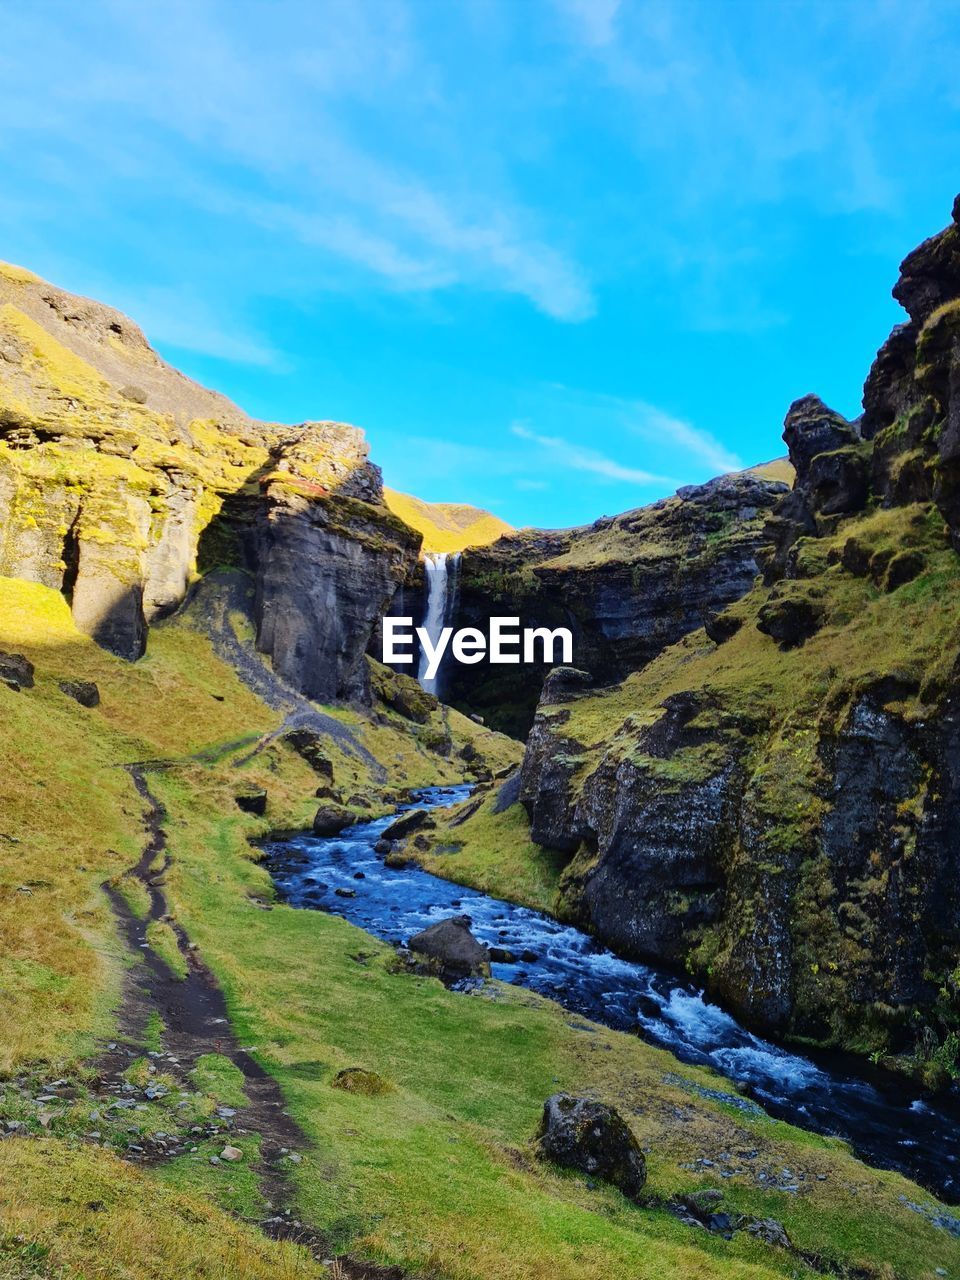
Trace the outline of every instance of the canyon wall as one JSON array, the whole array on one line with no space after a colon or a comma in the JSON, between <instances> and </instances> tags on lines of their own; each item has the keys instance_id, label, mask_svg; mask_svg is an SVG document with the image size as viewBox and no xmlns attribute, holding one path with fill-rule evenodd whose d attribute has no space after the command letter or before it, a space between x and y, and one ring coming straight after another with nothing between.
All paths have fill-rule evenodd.
<instances>
[{"instance_id":1,"label":"canyon wall","mask_svg":"<svg viewBox=\"0 0 960 1280\"><path fill-rule=\"evenodd\" d=\"M547 682L526 751L520 789L535 841L569 855L558 908L625 954L657 957L686 967L751 1024L770 1032L851 1048L941 1083L958 1070L960 1051L960 433L960 229L955 222L905 259L895 292L911 317L883 345L865 383L863 417L850 423L810 395L791 405L784 432L797 484L777 501L757 556L763 576L746 596L612 688L593 688L590 674L558 670Z\"/></svg>"}]
</instances>

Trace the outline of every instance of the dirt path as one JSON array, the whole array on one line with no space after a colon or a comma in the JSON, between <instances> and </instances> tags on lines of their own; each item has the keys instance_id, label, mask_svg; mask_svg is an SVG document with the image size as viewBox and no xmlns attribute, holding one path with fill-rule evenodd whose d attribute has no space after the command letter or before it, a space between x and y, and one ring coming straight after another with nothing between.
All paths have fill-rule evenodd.
<instances>
[{"instance_id":1,"label":"dirt path","mask_svg":"<svg viewBox=\"0 0 960 1280\"><path fill-rule=\"evenodd\" d=\"M149 787L147 771L169 767L169 762L129 764L126 769L144 803L145 844L138 862L126 873L144 885L150 901L146 918L140 919L114 884L103 885L129 949L137 961L126 974L117 1037L95 1063L99 1078L98 1092L107 1106L131 1088L126 1075L133 1061L148 1056L163 1073L171 1075L186 1089L193 1089L189 1074L203 1055L216 1054L228 1059L242 1074L247 1104L241 1108L218 1108L217 1115L202 1133L155 1135L127 1152L126 1157L142 1164L155 1164L196 1149L197 1141L210 1138L243 1148L244 1134L260 1136L260 1160L254 1167L269 1215L256 1224L270 1237L302 1245L319 1261L330 1261L330 1246L322 1233L296 1219L292 1209L294 1188L290 1172L310 1141L286 1110L279 1085L239 1043L230 1025L224 993L183 929L170 915L163 880L171 864L165 829L166 811ZM386 1267L347 1255L337 1256L330 1276L348 1280L408 1280L400 1267ZM186 966L186 977L179 976L148 941L147 930L152 921L170 926ZM150 1028L156 1016L162 1021L162 1052L149 1052Z\"/></svg>"},{"instance_id":2,"label":"dirt path","mask_svg":"<svg viewBox=\"0 0 960 1280\"><path fill-rule=\"evenodd\" d=\"M171 861L164 829L165 811L150 789L143 764L126 768L146 807L144 819L147 837L139 862L128 872L146 888L150 902L147 919L139 919L119 890L109 883L103 885L130 951L140 961L128 972L119 1017L119 1038L96 1063L104 1092L120 1087L132 1060L147 1053L148 1029L155 1014L161 1019L163 1052L156 1060L163 1071L183 1078L187 1088L189 1073L204 1054L218 1054L230 1060L242 1073L247 1105L232 1115L223 1140L241 1146L244 1133L260 1134L260 1163L255 1166L264 1198L273 1213L261 1226L273 1236L296 1239L322 1254L322 1238L295 1221L288 1210L292 1196L290 1152L296 1156L309 1145L304 1133L286 1111L279 1085L239 1044L230 1024L223 992L180 925L170 918L163 882ZM169 924L186 965L186 977L179 977L149 943L147 931L151 921ZM145 1149L141 1157L144 1163L180 1153L176 1146L169 1150Z\"/></svg>"}]
</instances>

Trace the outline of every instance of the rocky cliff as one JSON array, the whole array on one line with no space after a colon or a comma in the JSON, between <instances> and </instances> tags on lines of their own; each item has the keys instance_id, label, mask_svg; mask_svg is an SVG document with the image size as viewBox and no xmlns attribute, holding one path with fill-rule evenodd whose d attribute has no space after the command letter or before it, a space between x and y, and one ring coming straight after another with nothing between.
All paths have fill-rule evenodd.
<instances>
[{"instance_id":1,"label":"rocky cliff","mask_svg":"<svg viewBox=\"0 0 960 1280\"><path fill-rule=\"evenodd\" d=\"M316 699L365 698L368 678L364 654L381 614L416 560L420 537L385 507L379 470L370 464L362 434L355 428L328 422L286 427L254 421L224 398L193 383L159 359L135 324L108 307L67 294L17 268L0 266L0 574L54 586L68 598L77 625L108 649L131 660L144 654L150 622L178 607L199 572L224 562L247 570L255 578L257 643L292 687Z\"/></svg>"},{"instance_id":2,"label":"rocky cliff","mask_svg":"<svg viewBox=\"0 0 960 1280\"><path fill-rule=\"evenodd\" d=\"M766 516L790 486L759 469L680 489L675 496L586 527L554 532L527 530L464 553L461 563L456 624L486 628L490 615L520 616L522 626L569 627L573 633L575 662L588 668L599 683L612 683L645 664L659 652L743 595L753 584ZM449 701L465 710L478 712L500 729L526 736L548 665L513 667L484 663L476 666L451 666L447 671Z\"/></svg>"},{"instance_id":3,"label":"rocky cliff","mask_svg":"<svg viewBox=\"0 0 960 1280\"><path fill-rule=\"evenodd\" d=\"M585 674L557 671L546 685L525 756L520 789L535 841L568 854L559 907L623 952L684 964L742 1016L764 1030L857 1050L939 1082L957 1074L960 1024L960 465L960 234L956 221L905 259L895 293L911 316L882 347L865 384L863 417L850 423L810 395L791 405L783 432L797 476L795 488L779 499L759 555L763 577L745 597L613 688L592 690Z\"/></svg>"}]
</instances>

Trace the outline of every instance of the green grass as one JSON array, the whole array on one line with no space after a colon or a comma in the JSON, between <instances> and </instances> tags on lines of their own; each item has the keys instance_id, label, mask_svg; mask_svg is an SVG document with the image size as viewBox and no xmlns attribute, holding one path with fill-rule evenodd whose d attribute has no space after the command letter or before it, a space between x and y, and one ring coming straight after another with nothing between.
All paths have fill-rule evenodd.
<instances>
[{"instance_id":1,"label":"green grass","mask_svg":"<svg viewBox=\"0 0 960 1280\"><path fill-rule=\"evenodd\" d=\"M301 1214L327 1232L335 1242L414 1269L432 1267L445 1278L490 1277L506 1280L623 1275L762 1276L805 1274L794 1260L753 1243L742 1232L730 1243L684 1228L670 1217L631 1206L615 1194L545 1168L532 1159L530 1144L544 1099L559 1088L595 1093L619 1105L649 1150L650 1191L665 1196L712 1182L682 1167L701 1154L757 1147L764 1166L805 1171L807 1191L800 1198L772 1193L747 1176L720 1182L730 1210L777 1216L800 1245L881 1274L886 1264L905 1277L932 1277L933 1265L957 1266L960 1246L899 1204L898 1194L919 1195L902 1177L866 1169L837 1143L701 1099L663 1080L668 1071L716 1088L717 1080L627 1036L597 1028L593 1035L574 1030L559 1007L515 988L496 987L496 999L450 993L435 981L393 972L392 951L340 919L278 905L269 914L249 909L249 895L270 890L264 870L245 854L241 823L212 804L205 812L196 806L184 778L165 774L156 784L171 815L173 864L168 882L180 917L223 982L238 1035L280 1082L291 1111L315 1144L297 1170ZM333 1087L337 1072L351 1066L374 1072L395 1083L396 1091L370 1096Z\"/></svg>"},{"instance_id":2,"label":"green grass","mask_svg":"<svg viewBox=\"0 0 960 1280\"><path fill-rule=\"evenodd\" d=\"M554 909L565 857L535 844L529 839L529 823L520 804L513 804L499 813L493 813L496 796L495 788L466 822L458 823L458 817L472 801L437 816L437 830L427 833L431 850L423 852L410 843L407 852L424 868L434 874L492 895L548 913Z\"/></svg>"},{"instance_id":3,"label":"green grass","mask_svg":"<svg viewBox=\"0 0 960 1280\"><path fill-rule=\"evenodd\" d=\"M218 1054L206 1054L199 1058L191 1075L194 1086L202 1092L215 1098L218 1104L238 1109L243 1107L247 1100L244 1092L242 1072L227 1058Z\"/></svg>"},{"instance_id":4,"label":"green grass","mask_svg":"<svg viewBox=\"0 0 960 1280\"><path fill-rule=\"evenodd\" d=\"M143 804L121 764L136 759L177 758L177 767L151 771L149 783L165 806L171 865L164 880L171 910L222 983L237 1036L280 1081L288 1107L312 1141L294 1170L301 1217L328 1233L332 1249L350 1248L449 1280L640 1280L674 1274L706 1280L757 1280L807 1274L796 1261L741 1234L728 1243L534 1161L529 1147L545 1097L559 1088L590 1092L616 1103L649 1149L650 1191L662 1197L711 1183L685 1167L699 1155L755 1146L768 1164L807 1171L809 1191L804 1197L777 1198L744 1175L722 1184L729 1210L777 1215L797 1242L882 1278L890 1267L905 1280L933 1280L933 1267L957 1268L958 1244L900 1205L898 1195L926 1199L903 1178L867 1170L836 1144L702 1099L663 1079L670 1071L707 1086L717 1081L624 1034L576 1030L560 1008L519 989L496 987L478 997L451 994L435 981L393 972L392 951L341 920L277 905L262 911L272 887L251 840L270 828L233 804L238 779L268 788L271 824L294 825L310 818L317 778L294 752L273 743L239 771L232 743L271 732L278 722L213 655L204 638L175 624L156 631L147 660L130 668L76 637L54 593L0 582L0 647L27 650L38 666L38 688L16 695L0 688L10 766L0 779L0 830L21 843L2 848L0 910L11 946L0 959L0 981L13 1003L12 1035L2 1037L5 1070L63 1074L109 1036L126 958L98 886L135 863L143 846ZM243 1137L241 1165L211 1165L212 1144L154 1170L132 1170L107 1151L79 1146L91 1105L83 1095L52 1124L53 1136L0 1143L0 1230L45 1254L44 1267L87 1277L312 1275L318 1269L232 1222L226 1211L253 1216L262 1211L252 1171L257 1139ZM546 907L555 886L555 866L524 846L519 808L494 816L487 800L473 835L466 825L440 834L464 841L459 853L432 855L485 887ZM393 787L457 778L457 759L433 756L396 716L379 726L338 710L391 769ZM242 1101L236 1069L214 1054L198 1063L189 1114ZM510 762L517 749L452 713L448 720L458 748L469 740ZM99 681L103 706L92 713L60 695L55 682L66 674ZM331 751L338 785L386 801L360 763ZM373 1094L333 1087L336 1072L352 1066L376 1073L396 1088ZM175 1091L139 1115L145 1129L169 1126L179 1100ZM102 1200L92 1235L86 1205ZM144 1246L147 1216L163 1223ZM147 1049L162 1042L162 1027L151 1026Z\"/></svg>"}]
</instances>

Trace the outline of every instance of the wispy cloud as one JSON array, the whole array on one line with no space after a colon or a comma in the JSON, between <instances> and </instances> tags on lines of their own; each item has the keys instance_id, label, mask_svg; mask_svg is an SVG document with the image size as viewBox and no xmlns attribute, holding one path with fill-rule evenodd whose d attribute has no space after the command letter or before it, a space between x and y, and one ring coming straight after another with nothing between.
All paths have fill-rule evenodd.
<instances>
[{"instance_id":1,"label":"wispy cloud","mask_svg":"<svg viewBox=\"0 0 960 1280\"><path fill-rule=\"evenodd\" d=\"M549 453L565 468L575 471L584 472L600 476L607 480L626 482L642 485L672 485L674 481L643 469L627 466L597 451L576 445L560 437L542 435L529 429L522 424L516 423L511 426L512 433L518 438L535 444Z\"/></svg>"},{"instance_id":2,"label":"wispy cloud","mask_svg":"<svg viewBox=\"0 0 960 1280\"><path fill-rule=\"evenodd\" d=\"M264 338L224 319L210 300L201 300L179 290L156 288L138 292L134 297L123 290L109 290L113 302L133 315L151 341L176 350L194 352L232 363L250 365L279 372L289 366L286 357Z\"/></svg>"},{"instance_id":3,"label":"wispy cloud","mask_svg":"<svg viewBox=\"0 0 960 1280\"><path fill-rule=\"evenodd\" d=\"M108 3L91 13L84 58L75 59L68 36L22 10L7 26L10 39L42 51L51 75L41 109L30 84L20 80L16 60L0 57L9 101L3 120L9 137L52 131L78 155L88 154L101 177L127 178L123 138L136 139L133 162L145 128L151 128L151 180L209 213L220 207L235 221L291 235L321 258L363 271L367 284L408 291L433 292L459 286L522 297L543 313L561 322L579 322L595 312L592 287L582 264L550 238L548 213L531 205L502 170L495 187L454 151L431 155L429 148L392 146L391 111L411 130L430 128L446 106L429 54L418 45L404 4L364 7L332 0L322 6L279 6L261 21L238 22L236 7L214 1L192 4L171 0L160 24L151 8ZM101 153L105 117L109 119L110 150ZM383 122L371 131L364 117L371 110ZM122 59L112 54L118 43L125 45Z\"/></svg>"},{"instance_id":4,"label":"wispy cloud","mask_svg":"<svg viewBox=\"0 0 960 1280\"><path fill-rule=\"evenodd\" d=\"M635 436L649 442L669 443L681 455L686 454L719 474L742 468L744 464L737 454L729 450L709 432L643 401L619 400L608 397L617 408L627 427Z\"/></svg>"},{"instance_id":5,"label":"wispy cloud","mask_svg":"<svg viewBox=\"0 0 960 1280\"><path fill-rule=\"evenodd\" d=\"M710 431L643 399L623 397L577 389L559 383L543 387L529 400L531 417L569 422L598 438L642 441L659 467L666 466L673 475L682 475L688 481L695 472L703 478L743 468L742 459ZM564 441L543 435L536 435L526 422L513 427L515 435L536 440L542 445L554 444L559 454ZM652 477L660 485L675 483L659 472ZM576 446L578 452L591 452Z\"/></svg>"}]
</instances>

